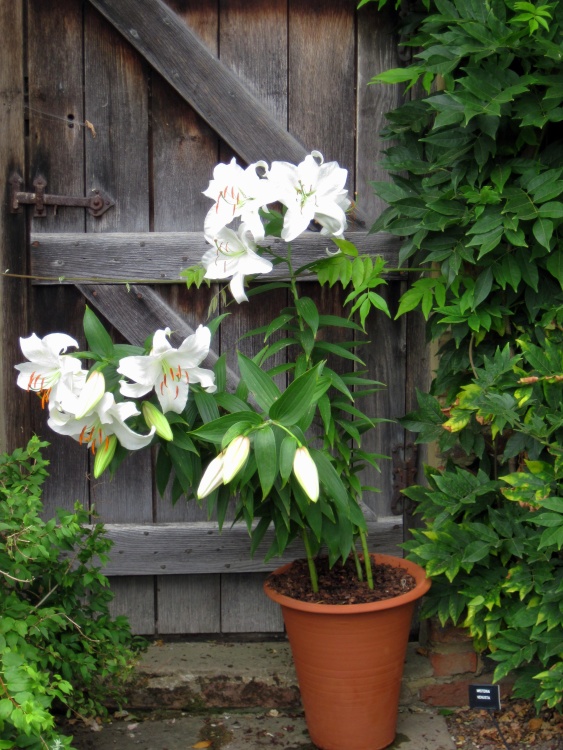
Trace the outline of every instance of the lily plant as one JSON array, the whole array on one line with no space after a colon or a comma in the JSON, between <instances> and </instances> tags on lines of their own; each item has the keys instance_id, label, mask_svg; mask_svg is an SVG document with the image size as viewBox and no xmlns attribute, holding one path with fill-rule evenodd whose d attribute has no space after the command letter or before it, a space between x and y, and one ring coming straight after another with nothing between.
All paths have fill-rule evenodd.
<instances>
[{"instance_id":1,"label":"lily plant","mask_svg":"<svg viewBox=\"0 0 563 750\"><path fill-rule=\"evenodd\" d=\"M253 555L271 526L275 532L265 558L280 555L297 536L303 540L314 590L319 590L314 558L325 549L332 565L353 555L359 577L373 586L362 500L363 493L362 472L383 458L363 447L365 435L383 420L363 413L360 400L383 386L370 378L356 349L365 344L365 319L374 308L389 315L385 300L374 290L383 283L384 261L360 255L354 245L344 237L351 203L346 189L347 171L314 151L299 164L260 161L243 168L234 160L216 166L206 194L213 202L204 221L204 236L210 247L198 265L183 272L189 287L225 280L236 303L246 303L249 297L279 289L285 290L287 303L267 325L244 334L258 343L253 358L237 352L240 381L234 392L228 390L224 354L211 370L201 366L209 352L211 340L225 315L215 317L174 348L169 327L154 332L144 348L114 344L102 323L87 307L83 324L89 350L77 352L78 342L63 333L19 339L26 362L18 366L18 386L38 393L49 412L48 426L88 447L94 455L93 477L98 478L107 468L113 473L129 452L157 444L156 483L162 495L169 489L173 503L182 496L205 504L222 527L230 504L236 520L247 523ZM345 317L324 313L307 293L311 279L331 287L338 283L346 289ZM296 268L291 241L312 229L327 237L327 252L316 260ZM282 266L276 281L263 281L274 267Z\"/></svg>"}]
</instances>

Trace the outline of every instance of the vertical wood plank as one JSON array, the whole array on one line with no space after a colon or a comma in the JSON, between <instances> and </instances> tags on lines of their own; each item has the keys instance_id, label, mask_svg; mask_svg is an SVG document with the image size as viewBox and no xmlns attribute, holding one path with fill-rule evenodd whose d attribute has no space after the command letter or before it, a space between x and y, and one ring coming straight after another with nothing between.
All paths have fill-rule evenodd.
<instances>
[{"instance_id":1,"label":"vertical wood plank","mask_svg":"<svg viewBox=\"0 0 563 750\"><path fill-rule=\"evenodd\" d=\"M154 598L153 576L136 576L122 577L110 578L111 589L115 597L110 604L109 608L111 616L125 615L128 619L133 633L139 635L153 635L155 631Z\"/></svg>"},{"instance_id":2,"label":"vertical wood plank","mask_svg":"<svg viewBox=\"0 0 563 750\"><path fill-rule=\"evenodd\" d=\"M392 515L394 475L393 470L403 458L404 430L395 420L405 414L406 323L404 317L397 321L374 313L368 323L367 332L370 344L360 355L366 363L370 377L385 384L385 388L362 401L362 406L370 416L393 420L392 422L382 423L366 437L365 448L387 456L392 460L380 460L381 474L372 468L365 471L364 484L380 488L380 493L370 493L364 498L366 502L378 515L387 516ZM381 287L377 290L386 300L393 316L397 310L398 302L401 292L401 282L390 282L389 287Z\"/></svg>"},{"instance_id":3,"label":"vertical wood plank","mask_svg":"<svg viewBox=\"0 0 563 750\"><path fill-rule=\"evenodd\" d=\"M401 99L401 90L399 86L380 85L368 85L371 78L385 70L400 66L397 43L399 38L395 32L397 17L394 11L388 7L379 11L374 3L357 10L357 110L356 189L358 205L368 219L368 230L386 206L380 198L375 195L370 185L370 181L391 180L388 172L379 166L386 144L381 138L380 134L386 122L385 114L399 106Z\"/></svg>"},{"instance_id":4,"label":"vertical wood plank","mask_svg":"<svg viewBox=\"0 0 563 750\"><path fill-rule=\"evenodd\" d=\"M145 67L137 54L107 22L88 3L85 7L84 42L85 77L84 82L85 116L94 128L86 133L85 150L86 190L100 187L115 199L116 205L99 219L87 216L87 231L148 231L150 226L149 171L148 157L149 125L148 91ZM128 458L111 481L104 475L92 486L92 498L96 511L103 522L144 522L153 520L153 494L150 451L139 451ZM112 586L116 595L115 607L137 617L141 613L144 633L155 632L154 578L146 576L131 584L117 582Z\"/></svg>"},{"instance_id":5,"label":"vertical wood plank","mask_svg":"<svg viewBox=\"0 0 563 750\"><path fill-rule=\"evenodd\" d=\"M354 185L355 142L355 47L354 0L323 0L322 4L316 0L289 0L289 129L309 150L314 149L321 151L327 161L337 160L341 166L349 170L349 189Z\"/></svg>"},{"instance_id":6,"label":"vertical wood plank","mask_svg":"<svg viewBox=\"0 0 563 750\"><path fill-rule=\"evenodd\" d=\"M220 577L217 573L209 575L174 575L157 577L158 612L158 621L157 625L159 634L193 634L216 633L221 631L220 614L221 602Z\"/></svg>"},{"instance_id":7,"label":"vertical wood plank","mask_svg":"<svg viewBox=\"0 0 563 750\"><path fill-rule=\"evenodd\" d=\"M369 80L382 70L398 66L397 38L394 32L395 16L392 10L386 9L379 11L374 5L357 10L357 114L356 189L357 203L368 219L368 228L386 206L373 192L369 181L390 179L388 173L379 166L385 146L379 135L385 123L385 113L399 105L400 92L398 87L368 85ZM368 412L375 416L394 419L403 415L405 406L406 328L404 319L394 321L375 311L368 324L368 335L371 342L367 356L369 374L387 385L385 389L366 400ZM397 422L381 424L375 433L370 435L366 444L370 449L390 457L391 461L381 460L381 474L371 468L365 472L365 483L382 489L380 493L367 496L366 501L379 515L392 515L394 488L394 469L398 468L404 456L404 431ZM402 287L399 282L391 282L384 294L394 315Z\"/></svg>"},{"instance_id":8,"label":"vertical wood plank","mask_svg":"<svg viewBox=\"0 0 563 750\"><path fill-rule=\"evenodd\" d=\"M221 0L220 33L219 43L221 60L242 79L244 83L278 121L287 128L287 76L288 64L287 41L287 13L285 5L271 0ZM261 576L225 574L221 576L221 599L222 605L221 626L222 632L277 632L284 629L282 622L261 590ZM228 307L231 314L221 327L221 352L227 354L228 365L238 372L236 351L240 350L248 356L257 353L257 339L240 339L247 331L265 324L287 304L287 296L283 289L254 298L252 302ZM271 362L272 366L284 361L285 353L281 353ZM270 154L263 154L264 161L271 161ZM230 158L225 149L222 160Z\"/></svg>"},{"instance_id":9,"label":"vertical wood plank","mask_svg":"<svg viewBox=\"0 0 563 750\"><path fill-rule=\"evenodd\" d=\"M223 633L248 633L261 632L266 633L283 632L284 628L281 608L265 596L262 587L266 574L258 573L237 574L223 575L222 596L222 618L221 629Z\"/></svg>"},{"instance_id":10,"label":"vertical wood plank","mask_svg":"<svg viewBox=\"0 0 563 750\"><path fill-rule=\"evenodd\" d=\"M157 74L151 76L152 167L154 199L154 215L153 226L155 231L202 231L204 218L211 202L202 194L209 182L218 154L218 137L194 110ZM200 576L177 575L157 577L158 633L165 634L206 632L211 633L220 632L221 617L220 574ZM168 4L213 52L217 52L218 14L216 8L206 1L171 0ZM188 291L185 286L176 285L159 288L160 295L194 327L205 322L212 293L206 288ZM157 497L155 501L155 519L160 522L195 522L207 519L206 511L193 502L188 503L181 497L174 507L169 497Z\"/></svg>"},{"instance_id":11,"label":"vertical wood plank","mask_svg":"<svg viewBox=\"0 0 563 750\"><path fill-rule=\"evenodd\" d=\"M29 156L28 185L40 173L46 178L48 192L73 195L84 195L84 136L82 36L82 4L69 0L58 0L56 13L51 5L28 3L29 138ZM32 425L34 430L51 443L46 455L50 462L50 478L45 484L44 499L46 515L52 515L56 507L72 508L76 500L88 505L88 456L86 451L74 441L49 430L45 413L40 409L38 399L34 399L32 405ZM32 287L32 319L28 335L33 332L40 336L53 332L64 332L74 337L80 345L84 344L81 322L84 306L80 295L72 288L43 289ZM32 231L84 232L85 218L83 209L69 208L48 209L46 217L31 219Z\"/></svg>"},{"instance_id":12,"label":"vertical wood plank","mask_svg":"<svg viewBox=\"0 0 563 750\"><path fill-rule=\"evenodd\" d=\"M13 214L9 212L9 178L15 170L25 175L24 114L24 37L23 2L11 0L0 0L0 28L10 32L4 34L0 52L0 170L3 181L3 199L0 208L0 247L2 270L8 269L12 274L25 274L27 270L26 227L25 214ZM30 397L23 391L16 387L14 365L23 360L19 347L18 336L27 334L27 284L25 280L2 275L0 279L0 317L2 362L0 368L0 392L2 400L0 411L0 451L12 452L17 446L25 445L30 436L29 413L28 408Z\"/></svg>"}]
</instances>

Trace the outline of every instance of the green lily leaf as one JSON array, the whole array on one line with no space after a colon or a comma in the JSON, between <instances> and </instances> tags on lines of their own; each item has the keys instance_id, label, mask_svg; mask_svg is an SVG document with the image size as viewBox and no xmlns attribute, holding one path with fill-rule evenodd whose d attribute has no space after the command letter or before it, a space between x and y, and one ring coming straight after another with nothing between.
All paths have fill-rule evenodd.
<instances>
[{"instance_id":1,"label":"green lily leaf","mask_svg":"<svg viewBox=\"0 0 563 750\"><path fill-rule=\"evenodd\" d=\"M265 498L271 490L278 472L277 452L275 436L272 428L267 425L254 433L254 448L257 467L263 498Z\"/></svg>"},{"instance_id":2,"label":"green lily leaf","mask_svg":"<svg viewBox=\"0 0 563 750\"><path fill-rule=\"evenodd\" d=\"M238 352L238 361L242 379L262 409L267 412L278 398L280 397L281 393L279 389L268 375L261 370L260 367L242 353Z\"/></svg>"}]
</instances>

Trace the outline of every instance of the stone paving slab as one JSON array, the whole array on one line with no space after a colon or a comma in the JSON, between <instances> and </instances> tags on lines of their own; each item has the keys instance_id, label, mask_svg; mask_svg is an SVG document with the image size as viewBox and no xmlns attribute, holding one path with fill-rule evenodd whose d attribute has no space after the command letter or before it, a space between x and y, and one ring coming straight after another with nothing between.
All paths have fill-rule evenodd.
<instances>
[{"instance_id":1,"label":"stone paving slab","mask_svg":"<svg viewBox=\"0 0 563 750\"><path fill-rule=\"evenodd\" d=\"M226 712L204 716L179 715L167 718L149 718L143 722L131 715L128 721L120 720L104 725L98 732L80 727L74 735L73 747L79 750L186 750L199 747L208 750L262 750L269 747L278 750L316 750L309 738L302 712L280 712L275 709L264 713L252 713ZM443 717L425 707L414 706L400 710L396 739L388 750L454 750L455 744L449 734Z\"/></svg>"},{"instance_id":2,"label":"stone paving slab","mask_svg":"<svg viewBox=\"0 0 563 750\"><path fill-rule=\"evenodd\" d=\"M203 641L153 644L143 656L136 670L136 676L128 692L128 707L135 710L169 709L187 711L201 711L226 708L239 709L264 707L281 709L300 708L300 696L289 645L286 641L267 641L246 643L204 642ZM432 669L427 659L418 653L418 644L411 643L407 652L400 703L404 705L417 701L420 688L432 681Z\"/></svg>"}]
</instances>

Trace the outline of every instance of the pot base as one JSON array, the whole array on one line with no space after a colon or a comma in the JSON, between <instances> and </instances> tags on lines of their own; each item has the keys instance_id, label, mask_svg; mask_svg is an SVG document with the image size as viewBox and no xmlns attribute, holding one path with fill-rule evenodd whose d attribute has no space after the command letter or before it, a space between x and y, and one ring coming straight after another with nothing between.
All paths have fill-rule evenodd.
<instances>
[{"instance_id":1,"label":"pot base","mask_svg":"<svg viewBox=\"0 0 563 750\"><path fill-rule=\"evenodd\" d=\"M419 566L398 558L378 554L373 561L404 567L415 577L417 584L413 590L395 598L369 604L349 605L321 605L303 602L279 595L265 584L265 591L269 597L281 604L286 628L292 651L308 727L312 742L322 750L381 750L392 743L395 736L400 688L412 616L416 601L428 590L430 583Z\"/></svg>"}]
</instances>

